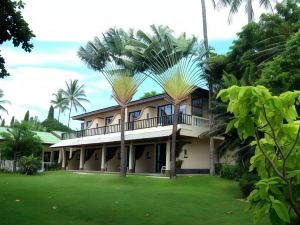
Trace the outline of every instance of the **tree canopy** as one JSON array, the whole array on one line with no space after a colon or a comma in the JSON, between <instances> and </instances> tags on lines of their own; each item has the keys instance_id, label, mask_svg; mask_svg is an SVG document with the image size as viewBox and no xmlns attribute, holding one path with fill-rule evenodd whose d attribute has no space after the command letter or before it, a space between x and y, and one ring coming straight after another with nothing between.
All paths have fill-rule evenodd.
<instances>
[{"instance_id":1,"label":"tree canopy","mask_svg":"<svg viewBox=\"0 0 300 225\"><path fill-rule=\"evenodd\" d=\"M22 15L21 11L24 7L25 4L20 0L1 0L0 9L0 45L7 41L11 41L15 47L21 46L26 52L30 52L33 48L33 44L29 42L35 37L35 36L30 29L28 23L24 19ZM9 74L5 67L5 59L0 55L0 78L4 78L5 76L9 76Z\"/></svg>"}]
</instances>

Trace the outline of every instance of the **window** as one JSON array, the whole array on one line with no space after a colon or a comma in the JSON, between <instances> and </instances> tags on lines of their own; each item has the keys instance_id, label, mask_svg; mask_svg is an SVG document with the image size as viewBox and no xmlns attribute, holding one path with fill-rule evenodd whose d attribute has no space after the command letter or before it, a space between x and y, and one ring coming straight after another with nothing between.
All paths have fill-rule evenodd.
<instances>
[{"instance_id":1,"label":"window","mask_svg":"<svg viewBox=\"0 0 300 225\"><path fill-rule=\"evenodd\" d=\"M106 117L105 120L105 126L109 125L112 121L113 120L113 116L108 116L110 117Z\"/></svg>"},{"instance_id":2,"label":"window","mask_svg":"<svg viewBox=\"0 0 300 225\"><path fill-rule=\"evenodd\" d=\"M128 115L128 128L129 130L133 130L135 129L134 124L134 120L140 117L141 112L140 110L138 111L130 112Z\"/></svg>"},{"instance_id":3,"label":"window","mask_svg":"<svg viewBox=\"0 0 300 225\"><path fill-rule=\"evenodd\" d=\"M173 118L172 120L172 115L174 112L173 106L170 104L166 105L158 106L157 110L158 124L161 125L168 125L172 124Z\"/></svg>"},{"instance_id":4,"label":"window","mask_svg":"<svg viewBox=\"0 0 300 225\"><path fill-rule=\"evenodd\" d=\"M141 113L141 110L137 111L131 112L128 114L128 122L131 122L135 120L133 119L139 118Z\"/></svg>"},{"instance_id":5,"label":"window","mask_svg":"<svg viewBox=\"0 0 300 225\"><path fill-rule=\"evenodd\" d=\"M81 130L84 130L84 123L85 122L81 123Z\"/></svg>"},{"instance_id":6,"label":"window","mask_svg":"<svg viewBox=\"0 0 300 225\"><path fill-rule=\"evenodd\" d=\"M92 125L92 121L90 120L91 121L86 121L86 128L88 128Z\"/></svg>"},{"instance_id":7,"label":"window","mask_svg":"<svg viewBox=\"0 0 300 225\"><path fill-rule=\"evenodd\" d=\"M192 115L197 116L201 116L199 117L203 116L203 97L201 96L197 96L199 97L192 98Z\"/></svg>"},{"instance_id":8,"label":"window","mask_svg":"<svg viewBox=\"0 0 300 225\"><path fill-rule=\"evenodd\" d=\"M181 106L180 104L180 109L179 110L181 114L186 114L186 104L182 104Z\"/></svg>"}]
</instances>

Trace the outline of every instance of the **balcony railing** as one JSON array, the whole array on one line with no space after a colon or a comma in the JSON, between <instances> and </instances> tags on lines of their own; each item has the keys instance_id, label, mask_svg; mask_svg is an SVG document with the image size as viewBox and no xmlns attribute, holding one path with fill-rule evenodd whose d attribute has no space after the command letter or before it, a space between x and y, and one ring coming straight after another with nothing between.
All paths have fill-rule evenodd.
<instances>
[{"instance_id":1,"label":"balcony railing","mask_svg":"<svg viewBox=\"0 0 300 225\"><path fill-rule=\"evenodd\" d=\"M173 119L174 115L167 115L169 116L164 116L151 118L129 122L125 122L125 131L135 130L154 127L172 125L173 123ZM120 132L121 130L121 125L119 124L114 124L116 125L112 125L95 128L88 129L67 133L63 133L62 135L62 139L64 140L68 139L79 138L89 136L100 135ZM183 124L197 126L208 126L208 119L185 114L180 114L178 120L178 124Z\"/></svg>"}]
</instances>

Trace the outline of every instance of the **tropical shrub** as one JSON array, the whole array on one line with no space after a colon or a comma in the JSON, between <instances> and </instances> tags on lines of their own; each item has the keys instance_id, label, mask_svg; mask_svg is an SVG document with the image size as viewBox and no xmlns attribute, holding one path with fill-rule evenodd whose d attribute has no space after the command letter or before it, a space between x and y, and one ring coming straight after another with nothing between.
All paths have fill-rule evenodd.
<instances>
[{"instance_id":1,"label":"tropical shrub","mask_svg":"<svg viewBox=\"0 0 300 225\"><path fill-rule=\"evenodd\" d=\"M41 161L40 159L35 157L32 155L30 156L22 156L20 159L21 172L27 175L33 175L37 174L38 171L41 167Z\"/></svg>"},{"instance_id":2,"label":"tropical shrub","mask_svg":"<svg viewBox=\"0 0 300 225\"><path fill-rule=\"evenodd\" d=\"M223 178L229 179L233 179L237 180L240 176L240 167L237 165L233 165L223 164L221 167L220 172L220 176Z\"/></svg>"},{"instance_id":3,"label":"tropical shrub","mask_svg":"<svg viewBox=\"0 0 300 225\"><path fill-rule=\"evenodd\" d=\"M244 196L244 197L248 197L251 192L255 189L255 185L259 180L259 176L257 174L253 173L244 173L239 180L239 182L240 188Z\"/></svg>"},{"instance_id":4,"label":"tropical shrub","mask_svg":"<svg viewBox=\"0 0 300 225\"><path fill-rule=\"evenodd\" d=\"M240 139L244 140L249 137L255 138L251 145L255 147L255 154L251 159L250 171L257 171L260 179L256 184L248 199L250 203L250 208L255 212L255 222L265 215L269 215L271 223L278 225L291 223L291 217L296 216L300 219L300 141L299 137L300 131L300 122L298 113L296 109L300 102L300 91L286 92L278 96L272 96L268 89L262 86L253 87L249 86L239 87L233 86L229 88L221 91L218 95L223 102L228 102L228 112L232 113L233 117L228 124L226 132L236 129Z\"/></svg>"}]
</instances>

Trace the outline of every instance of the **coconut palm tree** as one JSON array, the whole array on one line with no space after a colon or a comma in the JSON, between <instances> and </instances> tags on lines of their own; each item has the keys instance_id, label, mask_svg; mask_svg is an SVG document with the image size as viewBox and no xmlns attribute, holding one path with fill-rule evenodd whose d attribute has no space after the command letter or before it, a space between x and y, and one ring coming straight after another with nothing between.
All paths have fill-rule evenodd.
<instances>
[{"instance_id":1,"label":"coconut palm tree","mask_svg":"<svg viewBox=\"0 0 300 225\"><path fill-rule=\"evenodd\" d=\"M87 100L86 97L85 91L84 89L84 85L80 85L78 84L78 80L70 80L68 84L68 82L66 82L67 89L65 90L62 89L61 91L63 96L64 96L65 101L68 101L69 103L69 110L68 127L69 127L71 115L71 112L74 106L75 111L77 112L79 107L81 109L84 111L87 111L81 103L82 102L89 102L88 98Z\"/></svg>"},{"instance_id":2,"label":"coconut palm tree","mask_svg":"<svg viewBox=\"0 0 300 225\"><path fill-rule=\"evenodd\" d=\"M8 114L8 113L7 109L2 105L5 104L10 104L10 102L6 100L0 100L0 111L2 111ZM4 90L0 89L0 99L2 99L4 95L3 91ZM1 115L0 118L1 120Z\"/></svg>"},{"instance_id":3,"label":"coconut palm tree","mask_svg":"<svg viewBox=\"0 0 300 225\"><path fill-rule=\"evenodd\" d=\"M171 150L171 159L170 178L172 179L176 178L176 142L177 128L179 117L180 104L187 99L189 95L199 87L206 85L206 81L201 76L202 72L202 68L199 64L199 55L202 55L202 59L205 54L204 48L199 49L198 56L192 54L182 57L176 50L171 48L171 52L166 56L161 56L160 52L151 52L152 56L146 60L152 65L147 66L151 69L146 71L147 76L151 77L154 80L163 88L167 95L166 100L170 102L174 106L173 125L172 131Z\"/></svg>"},{"instance_id":4,"label":"coconut palm tree","mask_svg":"<svg viewBox=\"0 0 300 225\"><path fill-rule=\"evenodd\" d=\"M69 105L68 99L65 98L63 94L63 91L60 89L58 92L53 94L54 98L55 97L52 101L51 99L51 104L53 104L55 109L56 107L58 110L58 122L60 118L60 114L64 112L64 111L69 109L68 105Z\"/></svg>"},{"instance_id":5,"label":"coconut palm tree","mask_svg":"<svg viewBox=\"0 0 300 225\"><path fill-rule=\"evenodd\" d=\"M245 11L247 14L248 19L248 23L253 22L254 18L253 1L254 0L220 0L217 4L218 6L223 7L230 7L230 9L228 19L229 24L230 23L233 15L237 13L243 3L245 3ZM259 2L260 6L262 6L266 9L271 9L272 11L272 5L270 0L262 0L260 1Z\"/></svg>"}]
</instances>

